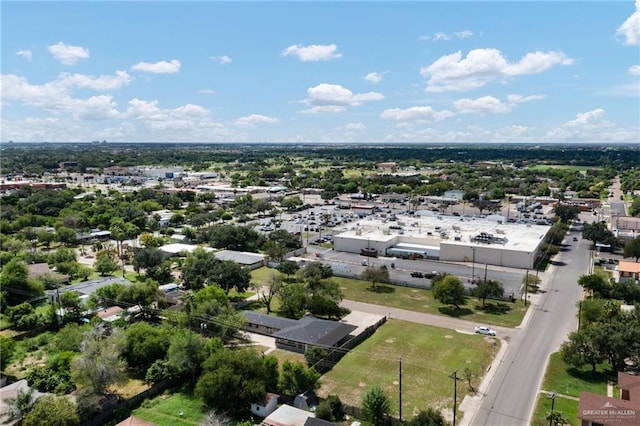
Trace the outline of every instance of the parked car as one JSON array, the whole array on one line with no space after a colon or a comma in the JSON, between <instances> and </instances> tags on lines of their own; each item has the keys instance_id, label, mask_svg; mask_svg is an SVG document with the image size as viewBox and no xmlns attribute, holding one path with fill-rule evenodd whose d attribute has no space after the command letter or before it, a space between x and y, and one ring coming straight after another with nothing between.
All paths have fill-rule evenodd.
<instances>
[{"instance_id":1,"label":"parked car","mask_svg":"<svg viewBox=\"0 0 640 426\"><path fill-rule=\"evenodd\" d=\"M418 278L424 278L424 274L422 272L416 271L414 271L410 273L411 277Z\"/></svg>"},{"instance_id":2,"label":"parked car","mask_svg":"<svg viewBox=\"0 0 640 426\"><path fill-rule=\"evenodd\" d=\"M480 334L491 336L496 336L496 332L492 329L488 327L484 326L476 326L475 329L475 333Z\"/></svg>"},{"instance_id":3,"label":"parked car","mask_svg":"<svg viewBox=\"0 0 640 426\"><path fill-rule=\"evenodd\" d=\"M436 271L432 271L424 274L424 278L431 279L432 279L437 276L438 272Z\"/></svg>"},{"instance_id":4,"label":"parked car","mask_svg":"<svg viewBox=\"0 0 640 426\"><path fill-rule=\"evenodd\" d=\"M577 237L573 237L573 241L575 242L579 240L578 239Z\"/></svg>"}]
</instances>

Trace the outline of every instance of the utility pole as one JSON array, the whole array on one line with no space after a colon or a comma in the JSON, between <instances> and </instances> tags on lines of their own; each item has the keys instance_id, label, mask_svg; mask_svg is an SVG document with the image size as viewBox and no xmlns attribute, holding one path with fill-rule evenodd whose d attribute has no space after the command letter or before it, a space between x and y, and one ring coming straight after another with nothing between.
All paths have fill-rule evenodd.
<instances>
[{"instance_id":1,"label":"utility pole","mask_svg":"<svg viewBox=\"0 0 640 426\"><path fill-rule=\"evenodd\" d=\"M453 410L453 421L452 426L456 426L456 422L457 400L457 382L461 380L463 380L457 376L457 370L455 370L449 377L453 379L454 381L454 396L453 401L454 399Z\"/></svg>"},{"instance_id":2,"label":"utility pole","mask_svg":"<svg viewBox=\"0 0 640 426\"><path fill-rule=\"evenodd\" d=\"M472 252L472 284L475 283L475 247L471 246Z\"/></svg>"},{"instance_id":3,"label":"utility pole","mask_svg":"<svg viewBox=\"0 0 640 426\"><path fill-rule=\"evenodd\" d=\"M399 357L399 408L399 421L402 422L402 357Z\"/></svg>"}]
</instances>

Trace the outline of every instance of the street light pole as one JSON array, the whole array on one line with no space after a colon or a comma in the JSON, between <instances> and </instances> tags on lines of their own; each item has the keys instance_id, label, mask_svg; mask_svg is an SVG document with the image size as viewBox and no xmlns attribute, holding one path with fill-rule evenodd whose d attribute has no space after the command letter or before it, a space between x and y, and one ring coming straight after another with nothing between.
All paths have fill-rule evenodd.
<instances>
[{"instance_id":1,"label":"street light pole","mask_svg":"<svg viewBox=\"0 0 640 426\"><path fill-rule=\"evenodd\" d=\"M548 395L549 399L550 397L552 402L551 405L551 409L549 421L549 426L553 426L554 416L554 406L556 395L556 393L554 392L550 392Z\"/></svg>"}]
</instances>

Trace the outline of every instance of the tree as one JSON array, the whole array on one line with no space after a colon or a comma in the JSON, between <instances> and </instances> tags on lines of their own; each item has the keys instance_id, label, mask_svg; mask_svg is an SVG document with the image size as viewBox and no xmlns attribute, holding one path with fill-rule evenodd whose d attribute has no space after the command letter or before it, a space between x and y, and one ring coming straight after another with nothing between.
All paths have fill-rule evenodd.
<instances>
[{"instance_id":1,"label":"tree","mask_svg":"<svg viewBox=\"0 0 640 426\"><path fill-rule=\"evenodd\" d=\"M305 358L309 367L313 367L327 356L327 351L323 348L315 346L310 346L305 352Z\"/></svg>"},{"instance_id":2,"label":"tree","mask_svg":"<svg viewBox=\"0 0 640 426\"><path fill-rule=\"evenodd\" d=\"M56 240L66 246L71 246L77 244L77 235L76 231L72 229L67 227L62 226L56 229Z\"/></svg>"},{"instance_id":3,"label":"tree","mask_svg":"<svg viewBox=\"0 0 640 426\"><path fill-rule=\"evenodd\" d=\"M100 323L95 325L92 329L84 333L84 337L81 346L81 353L74 360L72 366L72 377L76 383L89 389L95 394L100 395L104 394L111 385L124 383L127 379L124 373L126 364L121 358L122 346L122 340L118 334L114 332L109 336L106 327Z\"/></svg>"},{"instance_id":4,"label":"tree","mask_svg":"<svg viewBox=\"0 0 640 426\"><path fill-rule=\"evenodd\" d=\"M604 359L594 342L593 336L588 329L575 331L569 334L568 339L562 345L560 351L563 361L568 364L579 368L585 365L590 365L592 368L592 372L595 372L597 364L601 363Z\"/></svg>"},{"instance_id":5,"label":"tree","mask_svg":"<svg viewBox=\"0 0 640 426\"><path fill-rule=\"evenodd\" d=\"M280 314L287 318L297 319L302 317L306 310L307 293L303 285L295 283L282 286L280 293Z\"/></svg>"},{"instance_id":6,"label":"tree","mask_svg":"<svg viewBox=\"0 0 640 426\"><path fill-rule=\"evenodd\" d=\"M502 298L504 295L504 290L503 286L499 281L493 280L479 281L477 285L473 290L473 295L477 297L482 301L482 307L485 308L485 302L487 298Z\"/></svg>"},{"instance_id":7,"label":"tree","mask_svg":"<svg viewBox=\"0 0 640 426\"><path fill-rule=\"evenodd\" d=\"M11 338L0 336L0 371L4 371L7 366L11 360L12 357L15 350L15 341Z\"/></svg>"},{"instance_id":8,"label":"tree","mask_svg":"<svg viewBox=\"0 0 640 426\"><path fill-rule=\"evenodd\" d=\"M182 265L181 272L182 281L186 289L198 290L206 285L210 283L210 273L213 269L214 265L217 261L213 252L207 251L199 247L187 255Z\"/></svg>"},{"instance_id":9,"label":"tree","mask_svg":"<svg viewBox=\"0 0 640 426\"><path fill-rule=\"evenodd\" d=\"M266 385L264 377L265 370L263 365L261 356L255 351L247 349L234 350L222 349L213 353L203 364L203 373L196 384L195 393L202 398L207 407L227 411L232 414L239 414L245 412L252 402L260 400L266 395Z\"/></svg>"},{"instance_id":10,"label":"tree","mask_svg":"<svg viewBox=\"0 0 640 426\"><path fill-rule=\"evenodd\" d=\"M137 322L128 327L125 332L125 343L123 351L123 357L127 362L129 368L139 371L146 371L150 365L159 359L163 359L166 355L170 343L168 334L166 329L148 324L144 322Z\"/></svg>"},{"instance_id":11,"label":"tree","mask_svg":"<svg viewBox=\"0 0 640 426\"><path fill-rule=\"evenodd\" d=\"M640 258L640 235L627 244L624 249L623 254L624 258L630 257L634 258L637 263Z\"/></svg>"},{"instance_id":12,"label":"tree","mask_svg":"<svg viewBox=\"0 0 640 426\"><path fill-rule=\"evenodd\" d=\"M578 280L578 284L583 287L584 291L589 291L594 296L606 299L610 297L611 287L606 281L605 278L598 274L582 275Z\"/></svg>"},{"instance_id":13,"label":"tree","mask_svg":"<svg viewBox=\"0 0 640 426\"><path fill-rule=\"evenodd\" d=\"M591 224L586 223L583 225L582 238L592 241L594 245L597 243L616 245L616 239L614 233L607 229L607 224L604 222L595 222Z\"/></svg>"},{"instance_id":14,"label":"tree","mask_svg":"<svg viewBox=\"0 0 640 426\"><path fill-rule=\"evenodd\" d=\"M76 406L70 399L65 396L59 396L47 395L38 399L33 406L32 410L24 419L23 426L72 426L79 425L80 421L76 410Z\"/></svg>"},{"instance_id":15,"label":"tree","mask_svg":"<svg viewBox=\"0 0 640 426\"><path fill-rule=\"evenodd\" d=\"M96 259L94 267L96 271L100 273L103 276L109 275L115 271L119 270L119 267L114 258L112 253L108 250L100 250L96 255Z\"/></svg>"},{"instance_id":16,"label":"tree","mask_svg":"<svg viewBox=\"0 0 640 426\"><path fill-rule=\"evenodd\" d=\"M294 262L290 261L286 261L279 263L276 269L281 273L286 275L289 280L290 276L296 274L297 272L300 268L298 264Z\"/></svg>"},{"instance_id":17,"label":"tree","mask_svg":"<svg viewBox=\"0 0 640 426\"><path fill-rule=\"evenodd\" d=\"M314 391L320 387L320 382L319 382L321 375L312 367L306 367L303 363L287 361L286 359L282 365L278 386L281 392L292 397L303 393L307 391Z\"/></svg>"},{"instance_id":18,"label":"tree","mask_svg":"<svg viewBox=\"0 0 640 426\"><path fill-rule=\"evenodd\" d=\"M343 421L345 416L344 409L343 405L340 399L337 395L329 395L326 399L322 401L317 405L315 413L317 418L318 418L332 422L339 422Z\"/></svg>"},{"instance_id":19,"label":"tree","mask_svg":"<svg viewBox=\"0 0 640 426\"><path fill-rule=\"evenodd\" d=\"M146 270L148 275L151 269L161 265L164 261L164 257L161 251L156 247L146 247L136 252L133 258L132 263L137 273L142 269Z\"/></svg>"},{"instance_id":20,"label":"tree","mask_svg":"<svg viewBox=\"0 0 640 426\"><path fill-rule=\"evenodd\" d=\"M271 273L269 276L265 285L263 286L258 286L257 290L256 290L260 301L264 303L267 310L267 314L271 314L271 304L275 296L279 294L282 287L283 286L282 279L279 275Z\"/></svg>"},{"instance_id":21,"label":"tree","mask_svg":"<svg viewBox=\"0 0 640 426\"><path fill-rule=\"evenodd\" d=\"M437 300L444 304L452 305L459 310L459 306L466 303L464 292L464 287L460 279L452 275L446 275L434 281L433 288L433 297Z\"/></svg>"},{"instance_id":22,"label":"tree","mask_svg":"<svg viewBox=\"0 0 640 426\"><path fill-rule=\"evenodd\" d=\"M360 279L371 282L373 288L375 289L377 283L388 283L390 282L388 269L382 266L378 267L372 266L368 266L363 272Z\"/></svg>"},{"instance_id":23,"label":"tree","mask_svg":"<svg viewBox=\"0 0 640 426\"><path fill-rule=\"evenodd\" d=\"M229 260L225 260L223 261L216 261L210 275L213 282L215 282L228 294L231 289L234 288L240 293L249 288L251 277L248 268L244 267L233 261Z\"/></svg>"},{"instance_id":24,"label":"tree","mask_svg":"<svg viewBox=\"0 0 640 426\"><path fill-rule=\"evenodd\" d=\"M420 410L408 423L409 426L444 426L448 425L444 417L440 411L430 407L425 410Z\"/></svg>"},{"instance_id":25,"label":"tree","mask_svg":"<svg viewBox=\"0 0 640 426\"><path fill-rule=\"evenodd\" d=\"M555 215L559 218L562 223L568 223L575 219L579 215L580 211L577 206L562 204L558 203L554 210Z\"/></svg>"},{"instance_id":26,"label":"tree","mask_svg":"<svg viewBox=\"0 0 640 426\"><path fill-rule=\"evenodd\" d=\"M391 401L389 397L380 386L374 385L366 390L362 397L361 407L364 418L375 426L380 426L384 423L385 417L391 413Z\"/></svg>"}]
</instances>

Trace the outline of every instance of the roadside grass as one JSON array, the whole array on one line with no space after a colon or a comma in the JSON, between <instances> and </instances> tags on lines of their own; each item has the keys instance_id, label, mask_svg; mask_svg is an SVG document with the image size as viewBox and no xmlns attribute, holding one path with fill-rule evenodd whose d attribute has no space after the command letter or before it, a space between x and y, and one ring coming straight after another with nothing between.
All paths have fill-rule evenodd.
<instances>
[{"instance_id":1,"label":"roadside grass","mask_svg":"<svg viewBox=\"0 0 640 426\"><path fill-rule=\"evenodd\" d=\"M491 300L487 300L484 309L480 300L468 296L466 304L457 309L434 300L430 290L383 284L377 284L375 288L371 288L371 282L341 277L334 277L331 279L339 284L344 299L432 314L445 315L496 326L513 327L517 326L521 323L528 308L519 300L513 303ZM280 274L276 270L263 267L252 272L252 284L266 283L268 276L272 273ZM261 312L266 312L260 303L249 309ZM277 312L278 303L277 298L272 305L272 311Z\"/></svg>"},{"instance_id":2,"label":"roadside grass","mask_svg":"<svg viewBox=\"0 0 640 426\"><path fill-rule=\"evenodd\" d=\"M477 388L486 369L492 360L497 347L497 340L476 335L458 333L454 331L399 320L391 319L377 330L374 334L344 356L321 380L320 396L338 395L343 403L353 406L360 406L363 393L372 385L379 385L391 399L394 416L398 413L399 389L399 359L402 358L402 409L407 418L428 407L453 409L452 383L450 376L454 370L458 370L459 377L464 377L464 369L469 369L473 374L471 385ZM473 394L466 381L458 382L458 405L466 394Z\"/></svg>"},{"instance_id":3,"label":"roadside grass","mask_svg":"<svg viewBox=\"0 0 640 426\"><path fill-rule=\"evenodd\" d=\"M562 411L572 425L579 425L578 412L578 401L570 398L578 398L581 392L589 392L603 395L607 395L607 380L614 378L611 368L607 363L600 364L596 367L596 371L592 372L589 366L578 369L564 363L559 352L555 352L551 355L542 386L543 392L556 392L554 411ZM544 419L551 409L551 400L546 393L540 393L532 421L532 425L546 426L549 421Z\"/></svg>"},{"instance_id":4,"label":"roadside grass","mask_svg":"<svg viewBox=\"0 0 640 426\"><path fill-rule=\"evenodd\" d=\"M152 399L144 401L139 408L132 411L132 415L152 423L157 426L197 425L204 418L205 414L202 400L191 394L185 393L168 393L166 392Z\"/></svg>"},{"instance_id":5,"label":"roadside grass","mask_svg":"<svg viewBox=\"0 0 640 426\"><path fill-rule=\"evenodd\" d=\"M607 389L607 380L615 379L609 364L605 363L597 365L595 373L591 371L591 366L586 366L579 369L575 368L564 363L559 352L556 352L551 355L543 383L542 389L546 391L560 393L575 397L579 397L580 392L590 392L598 394L606 395Z\"/></svg>"},{"instance_id":6,"label":"roadside grass","mask_svg":"<svg viewBox=\"0 0 640 426\"><path fill-rule=\"evenodd\" d=\"M574 426L580 426L580 421L578 417L578 401L576 400L566 398L556 395L554 406L554 411L562 412L569 425ZM546 418L547 414L551 412L551 400L545 393L540 393L537 400L536 409L531 420L531 426L548 426L549 422Z\"/></svg>"}]
</instances>

